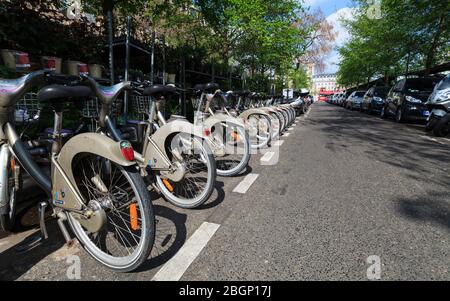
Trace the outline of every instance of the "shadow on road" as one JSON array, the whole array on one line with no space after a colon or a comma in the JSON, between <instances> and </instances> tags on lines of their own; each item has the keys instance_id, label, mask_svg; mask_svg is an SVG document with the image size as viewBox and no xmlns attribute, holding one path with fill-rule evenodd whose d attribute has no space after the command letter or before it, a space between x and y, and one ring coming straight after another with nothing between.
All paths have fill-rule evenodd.
<instances>
[{"instance_id":1,"label":"shadow on road","mask_svg":"<svg viewBox=\"0 0 450 301\"><path fill-rule=\"evenodd\" d=\"M194 210L204 210L216 207L220 205L224 200L225 199L224 182L216 181L214 189L216 190L217 194L217 195L214 199L210 200L209 199L206 203L199 207Z\"/></svg>"},{"instance_id":2,"label":"shadow on road","mask_svg":"<svg viewBox=\"0 0 450 301\"><path fill-rule=\"evenodd\" d=\"M448 194L430 192L425 195L419 196L413 199L404 199L402 198L394 201L400 214L410 220L424 222L429 222L443 226L450 232L450 202Z\"/></svg>"},{"instance_id":3,"label":"shadow on road","mask_svg":"<svg viewBox=\"0 0 450 301\"><path fill-rule=\"evenodd\" d=\"M156 221L156 230L154 246L153 247L150 258L139 268L137 272L141 272L155 268L164 264L178 252L185 242L187 237L187 232L186 225L187 216L165 206L156 205L154 206Z\"/></svg>"},{"instance_id":4,"label":"shadow on road","mask_svg":"<svg viewBox=\"0 0 450 301\"><path fill-rule=\"evenodd\" d=\"M354 151L350 146L355 145L364 146L363 150L370 159L402 169L412 179L425 180L440 185L450 185L450 175L446 172L450 159L449 146L424 139L426 133L421 126L405 124L398 124L390 120L381 120L379 117L358 112L353 112L329 105L321 111L315 111L315 116L309 120L310 124L329 137L329 141L325 148L335 153L341 152L351 156Z\"/></svg>"},{"instance_id":5,"label":"shadow on road","mask_svg":"<svg viewBox=\"0 0 450 301\"><path fill-rule=\"evenodd\" d=\"M0 280L9 281L17 280L39 262L50 254L61 248L65 243L64 239L60 232L56 222L56 220L50 220L47 224L49 239L27 252L21 253L17 252L16 247L26 242L30 239L35 236L35 234L31 234L18 243L12 246L8 249L0 253Z\"/></svg>"}]
</instances>

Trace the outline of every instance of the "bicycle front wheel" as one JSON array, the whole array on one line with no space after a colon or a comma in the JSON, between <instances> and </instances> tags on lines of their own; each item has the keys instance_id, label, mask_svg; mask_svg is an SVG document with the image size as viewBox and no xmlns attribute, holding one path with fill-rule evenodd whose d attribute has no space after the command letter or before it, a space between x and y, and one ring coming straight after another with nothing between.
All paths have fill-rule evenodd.
<instances>
[{"instance_id":1,"label":"bicycle front wheel","mask_svg":"<svg viewBox=\"0 0 450 301\"><path fill-rule=\"evenodd\" d=\"M250 133L250 141L252 149L259 149L265 147L270 144L272 137L272 133L271 122L270 118L266 115L258 114L253 114L248 117L247 121L248 121L247 125L249 129Z\"/></svg>"},{"instance_id":2,"label":"bicycle front wheel","mask_svg":"<svg viewBox=\"0 0 450 301\"><path fill-rule=\"evenodd\" d=\"M138 268L149 256L153 246L155 234L155 221L153 208L148 191L138 170L134 167L123 167L102 157L91 154L85 154L76 159L73 165L74 177L78 188L87 206L101 206L106 215L106 222L100 231L93 233L88 232L71 213L67 213L69 224L80 242L88 253L106 267L119 272L130 272Z\"/></svg>"},{"instance_id":3,"label":"bicycle front wheel","mask_svg":"<svg viewBox=\"0 0 450 301\"><path fill-rule=\"evenodd\" d=\"M248 134L243 127L231 125L223 125L222 132L218 135L223 135L223 147L225 151L225 155L221 157L216 157L217 174L220 176L231 177L239 175L247 166L251 156L251 152L250 139ZM217 133L213 133L214 136Z\"/></svg>"},{"instance_id":4,"label":"bicycle front wheel","mask_svg":"<svg viewBox=\"0 0 450 301\"><path fill-rule=\"evenodd\" d=\"M202 140L186 134L178 134L173 137L169 150L172 154L175 150L182 158L179 162L185 171L184 177L181 181L175 182L160 175L156 175L156 182L161 192L166 199L174 205L182 208L191 209L199 207L209 199L212 193L216 179L216 164L212 152L207 144ZM174 157L171 159L176 161Z\"/></svg>"}]
</instances>

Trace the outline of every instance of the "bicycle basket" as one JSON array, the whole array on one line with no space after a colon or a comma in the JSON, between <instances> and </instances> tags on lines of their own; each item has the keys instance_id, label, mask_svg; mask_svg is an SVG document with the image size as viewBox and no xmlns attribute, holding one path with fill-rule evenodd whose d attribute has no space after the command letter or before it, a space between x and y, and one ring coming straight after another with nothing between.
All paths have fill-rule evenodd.
<instances>
[{"instance_id":1,"label":"bicycle basket","mask_svg":"<svg viewBox=\"0 0 450 301\"><path fill-rule=\"evenodd\" d=\"M132 109L132 112L138 114L149 114L150 110L151 97L145 96L131 95L130 97Z\"/></svg>"},{"instance_id":2,"label":"bicycle basket","mask_svg":"<svg viewBox=\"0 0 450 301\"><path fill-rule=\"evenodd\" d=\"M37 93L29 92L24 95L20 101L16 103L15 114L15 121L18 123L31 123L36 122L39 120L41 108L38 100Z\"/></svg>"},{"instance_id":3,"label":"bicycle basket","mask_svg":"<svg viewBox=\"0 0 450 301\"><path fill-rule=\"evenodd\" d=\"M83 106L81 112L82 116L85 118L97 118L99 114L99 107L98 100L95 96L91 99L83 102Z\"/></svg>"}]
</instances>

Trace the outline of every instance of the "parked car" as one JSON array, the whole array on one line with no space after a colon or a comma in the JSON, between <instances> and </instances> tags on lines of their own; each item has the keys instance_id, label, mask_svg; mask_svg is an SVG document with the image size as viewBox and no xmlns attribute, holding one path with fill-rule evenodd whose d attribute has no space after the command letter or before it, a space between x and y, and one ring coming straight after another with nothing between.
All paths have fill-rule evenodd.
<instances>
[{"instance_id":1,"label":"parked car","mask_svg":"<svg viewBox=\"0 0 450 301\"><path fill-rule=\"evenodd\" d=\"M390 90L390 87L384 86L375 86L368 90L364 96L363 101L361 105L361 111L366 111L370 114L377 113L379 114L384 106L386 98Z\"/></svg>"},{"instance_id":2,"label":"parked car","mask_svg":"<svg viewBox=\"0 0 450 301\"><path fill-rule=\"evenodd\" d=\"M449 133L450 125L450 75L448 75L438 84L437 84L426 105L430 111L430 115L427 121L426 130L429 131L433 131L434 135L440 137L445 136Z\"/></svg>"},{"instance_id":3,"label":"parked car","mask_svg":"<svg viewBox=\"0 0 450 301\"><path fill-rule=\"evenodd\" d=\"M364 94L365 96L365 91L354 91L348 98L346 104L346 108L351 110L360 109L363 100Z\"/></svg>"},{"instance_id":4,"label":"parked car","mask_svg":"<svg viewBox=\"0 0 450 301\"><path fill-rule=\"evenodd\" d=\"M332 104L333 100L333 95L329 95L327 98L327 103Z\"/></svg>"},{"instance_id":5,"label":"parked car","mask_svg":"<svg viewBox=\"0 0 450 301\"><path fill-rule=\"evenodd\" d=\"M347 106L347 102L349 95L350 97L351 92L344 92L341 97L340 106L346 108Z\"/></svg>"},{"instance_id":6,"label":"parked car","mask_svg":"<svg viewBox=\"0 0 450 301\"><path fill-rule=\"evenodd\" d=\"M413 121L424 121L429 117L430 113L428 108L425 104L432 93L435 86L442 80L438 77L423 77L419 78L409 78L398 81L390 91L387 97L386 102L381 112L381 117L384 118L394 115L397 122Z\"/></svg>"},{"instance_id":7,"label":"parked car","mask_svg":"<svg viewBox=\"0 0 450 301\"><path fill-rule=\"evenodd\" d=\"M339 106L341 104L342 100L343 93L339 92L341 93L337 93L336 96L336 101L335 105Z\"/></svg>"}]
</instances>

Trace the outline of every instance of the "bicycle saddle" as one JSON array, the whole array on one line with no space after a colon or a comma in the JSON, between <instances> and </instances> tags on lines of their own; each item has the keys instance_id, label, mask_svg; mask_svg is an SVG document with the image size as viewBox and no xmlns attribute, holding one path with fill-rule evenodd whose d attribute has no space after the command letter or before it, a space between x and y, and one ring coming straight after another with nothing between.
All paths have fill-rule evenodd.
<instances>
[{"instance_id":1,"label":"bicycle saddle","mask_svg":"<svg viewBox=\"0 0 450 301\"><path fill-rule=\"evenodd\" d=\"M154 85L150 87L145 88L143 92L143 95L146 96L153 96L151 97L162 95L177 94L176 87L172 86L159 85L158 83L158 85Z\"/></svg>"},{"instance_id":2,"label":"bicycle saddle","mask_svg":"<svg viewBox=\"0 0 450 301\"><path fill-rule=\"evenodd\" d=\"M249 95L251 93L248 91L233 91L233 94L237 96L241 96L245 97Z\"/></svg>"},{"instance_id":3,"label":"bicycle saddle","mask_svg":"<svg viewBox=\"0 0 450 301\"><path fill-rule=\"evenodd\" d=\"M43 88L39 91L38 96L39 101L44 103L47 102L52 102L50 103L73 101L84 100L84 99L92 97L92 93L90 88L85 86L71 86L55 85L51 85Z\"/></svg>"},{"instance_id":4,"label":"bicycle saddle","mask_svg":"<svg viewBox=\"0 0 450 301\"><path fill-rule=\"evenodd\" d=\"M0 80L0 106L5 107L11 106L15 104L22 96L26 91L28 87L33 85L41 81L46 73L43 71L36 71L17 79L5 80Z\"/></svg>"},{"instance_id":5,"label":"bicycle saddle","mask_svg":"<svg viewBox=\"0 0 450 301\"><path fill-rule=\"evenodd\" d=\"M217 91L219 89L219 85L215 83L208 83L206 84L199 84L195 86L194 85L194 90L200 91L203 92L209 92L213 93Z\"/></svg>"},{"instance_id":6,"label":"bicycle saddle","mask_svg":"<svg viewBox=\"0 0 450 301\"><path fill-rule=\"evenodd\" d=\"M118 84L111 86L103 86L97 83L95 79L86 75L82 75L83 80L87 81L88 84L97 97L101 103L110 105L124 90L131 89L131 82L122 82Z\"/></svg>"},{"instance_id":7,"label":"bicycle saddle","mask_svg":"<svg viewBox=\"0 0 450 301\"><path fill-rule=\"evenodd\" d=\"M261 95L257 93L254 92L250 94L249 93L248 98L253 100L257 100L261 98Z\"/></svg>"}]
</instances>

